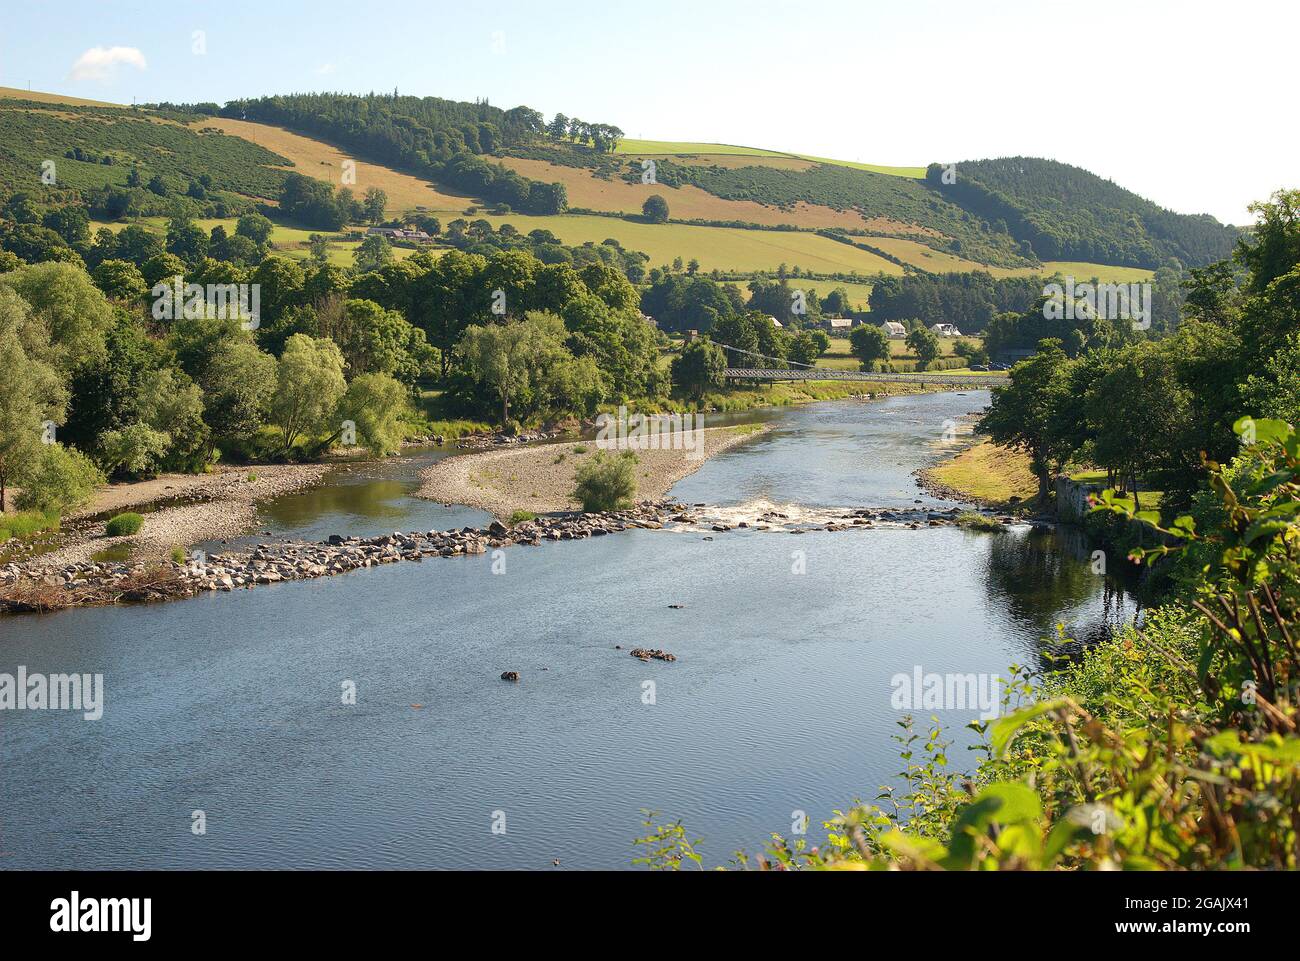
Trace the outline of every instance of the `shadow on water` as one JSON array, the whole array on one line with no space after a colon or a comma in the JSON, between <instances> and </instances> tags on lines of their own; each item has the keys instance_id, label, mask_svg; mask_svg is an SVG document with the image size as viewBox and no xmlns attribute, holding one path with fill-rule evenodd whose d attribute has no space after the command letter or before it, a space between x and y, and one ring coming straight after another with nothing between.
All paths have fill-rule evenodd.
<instances>
[{"instance_id":1,"label":"shadow on water","mask_svg":"<svg viewBox=\"0 0 1300 961\"><path fill-rule=\"evenodd\" d=\"M1014 621L1039 633L1045 642L1044 653L1071 655L1082 649L1110 638L1117 629L1141 619L1143 607L1135 580L1128 584L1107 568L1098 568L1094 560L1095 546L1081 529L1065 526L1054 529L1037 528L992 537L984 572L990 602L1004 608ZM1058 625L1063 626L1065 641L1061 641ZM1048 667L1047 659L1038 666Z\"/></svg>"}]
</instances>

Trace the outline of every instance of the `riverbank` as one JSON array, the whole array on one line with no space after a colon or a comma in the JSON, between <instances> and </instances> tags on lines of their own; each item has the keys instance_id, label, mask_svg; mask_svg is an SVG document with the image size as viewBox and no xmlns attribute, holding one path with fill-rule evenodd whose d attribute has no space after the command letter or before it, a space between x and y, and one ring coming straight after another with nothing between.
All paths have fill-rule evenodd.
<instances>
[{"instance_id":1,"label":"riverbank","mask_svg":"<svg viewBox=\"0 0 1300 961\"><path fill-rule=\"evenodd\" d=\"M449 458L426 469L421 475L422 485L415 495L424 499L465 505L486 511L501 519L522 511L541 514L578 510L581 506L572 498L577 467L594 456L602 445L594 440L532 447L515 450L480 452ZM664 496L677 482L699 469L708 459L766 431L767 425L747 425L702 430L695 449L637 450L637 497L653 501Z\"/></svg>"},{"instance_id":2,"label":"riverbank","mask_svg":"<svg viewBox=\"0 0 1300 961\"><path fill-rule=\"evenodd\" d=\"M1038 486L1027 455L1021 452L995 446L991 441L985 440L934 466L915 472L920 487L932 496L970 503L994 510L1019 511L1028 509L1037 496Z\"/></svg>"},{"instance_id":3,"label":"riverbank","mask_svg":"<svg viewBox=\"0 0 1300 961\"><path fill-rule=\"evenodd\" d=\"M132 561L155 562L170 558L174 550L202 541L236 537L250 532L256 520L256 504L314 485L337 464L307 464L303 465L270 465L220 469L202 475L166 475L140 482L109 485L97 491L88 505L64 519L58 547L31 559L30 564L51 568L86 562L105 551L129 551ZM142 514L145 523L137 534L127 537L105 537L106 519L128 510Z\"/></svg>"}]
</instances>

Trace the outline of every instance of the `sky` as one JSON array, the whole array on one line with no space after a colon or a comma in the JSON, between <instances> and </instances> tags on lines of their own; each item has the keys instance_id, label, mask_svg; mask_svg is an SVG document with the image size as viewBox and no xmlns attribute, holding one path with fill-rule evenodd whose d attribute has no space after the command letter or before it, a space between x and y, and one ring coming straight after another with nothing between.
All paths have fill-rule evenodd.
<instances>
[{"instance_id":1,"label":"sky","mask_svg":"<svg viewBox=\"0 0 1300 961\"><path fill-rule=\"evenodd\" d=\"M1296 123L1296 51L1300 6L1292 0L1237 0L1233 2L993 0L633 0L516 2L224 0L0 0L0 84L122 103L215 101L300 91L389 92L532 107L618 126L633 138L730 143L893 166L1019 155L1046 157L1086 168L1177 212L1212 214L1225 223L1249 224L1248 204L1300 183L1300 127Z\"/></svg>"}]
</instances>

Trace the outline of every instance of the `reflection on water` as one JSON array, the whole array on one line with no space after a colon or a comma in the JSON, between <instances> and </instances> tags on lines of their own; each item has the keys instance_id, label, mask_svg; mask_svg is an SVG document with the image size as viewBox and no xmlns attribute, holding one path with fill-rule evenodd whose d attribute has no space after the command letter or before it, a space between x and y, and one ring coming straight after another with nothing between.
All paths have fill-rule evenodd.
<instances>
[{"instance_id":1,"label":"reflection on water","mask_svg":"<svg viewBox=\"0 0 1300 961\"><path fill-rule=\"evenodd\" d=\"M1081 629L1134 610L1123 588L1091 573L1088 552L1069 538L1022 528L996 535L950 528L785 534L738 531L715 536L647 531L509 550L499 572L490 556L413 563L158 606L83 610L0 622L0 671L104 673L105 717L95 724L53 712L9 712L0 742L0 863L12 868L63 867L550 867L628 867L642 807L683 818L715 863L788 824L791 810L807 810L815 823L855 797L871 797L898 769L890 678L914 671L999 673L1035 657L1059 620ZM911 471L938 458L933 432L982 401L941 395L777 412L778 430L707 463L677 490L686 499L735 505L765 494L776 504L911 505ZM421 457L401 463L335 472L321 489L270 505L263 522L286 537L461 526L467 513L409 498ZM940 712L957 743L951 756L967 759L969 711ZM678 662L645 664L627 655L636 646L671 650ZM191 835L189 814L207 811L208 836ZM489 830L497 810L507 812L507 835ZM356 684L357 704L340 703L345 680ZM520 685L498 680L506 669L522 673ZM654 704L644 701L645 681L656 683Z\"/></svg>"},{"instance_id":2,"label":"reflection on water","mask_svg":"<svg viewBox=\"0 0 1300 961\"><path fill-rule=\"evenodd\" d=\"M99 563L118 563L130 561L134 552L134 546L128 541L111 545L91 555L90 560Z\"/></svg>"},{"instance_id":3,"label":"reflection on water","mask_svg":"<svg viewBox=\"0 0 1300 961\"><path fill-rule=\"evenodd\" d=\"M373 536L396 531L441 530L484 525L492 519L487 513L474 509L425 501L413 496L420 486L419 475L424 468L454 453L444 447L413 450L399 458L381 462L367 462L344 466L329 473L317 486L277 497L258 506L257 534L230 540L209 542L199 546L210 553L244 547L264 539L263 530L277 537L315 541L324 540L333 534Z\"/></svg>"},{"instance_id":4,"label":"reflection on water","mask_svg":"<svg viewBox=\"0 0 1300 961\"><path fill-rule=\"evenodd\" d=\"M1141 604L1125 585L1094 569L1092 545L1080 529L1063 527L1054 530L1034 529L1015 536L996 536L991 539L984 572L990 602L1005 608L1011 618L1049 638L1057 635L1057 625L1062 625L1066 639L1088 645L1108 637L1115 628L1134 621L1141 613Z\"/></svg>"}]
</instances>

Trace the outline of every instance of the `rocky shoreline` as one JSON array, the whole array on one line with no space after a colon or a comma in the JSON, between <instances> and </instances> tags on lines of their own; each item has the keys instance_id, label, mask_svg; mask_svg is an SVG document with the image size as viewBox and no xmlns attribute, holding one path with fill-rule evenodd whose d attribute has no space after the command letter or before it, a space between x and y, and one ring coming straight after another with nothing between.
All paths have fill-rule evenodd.
<instances>
[{"instance_id":1,"label":"rocky shoreline","mask_svg":"<svg viewBox=\"0 0 1300 961\"><path fill-rule=\"evenodd\" d=\"M561 514L509 526L496 521L485 528L388 534L369 538L333 536L322 542L285 541L260 544L246 551L216 554L194 563L133 563L81 561L54 565L43 558L34 563L0 566L0 613L40 613L76 607L164 601L338 575L399 562L421 562L427 558L467 558L514 546L524 547L604 536L634 529L698 532L708 541L718 534L745 530L799 534L889 528L914 530L958 526L959 510L865 508L847 511L821 511L800 520L780 511L767 510L746 519L724 521L706 505L689 506L672 501L645 502L631 510L592 514ZM1006 526L1019 522L1011 516L996 518Z\"/></svg>"}]
</instances>

